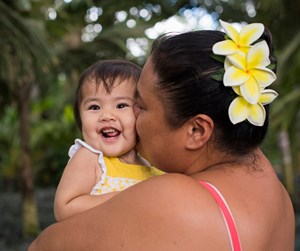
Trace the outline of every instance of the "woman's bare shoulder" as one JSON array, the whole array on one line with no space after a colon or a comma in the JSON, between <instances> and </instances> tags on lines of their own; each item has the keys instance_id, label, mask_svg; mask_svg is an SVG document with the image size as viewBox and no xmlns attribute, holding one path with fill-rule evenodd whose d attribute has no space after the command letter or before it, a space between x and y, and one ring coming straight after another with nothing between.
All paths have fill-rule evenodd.
<instances>
[{"instance_id":1,"label":"woman's bare shoulder","mask_svg":"<svg viewBox=\"0 0 300 251\"><path fill-rule=\"evenodd\" d=\"M201 205L202 198L207 196L207 191L203 189L201 185L194 179L185 175L179 174L166 174L149 179L130 188L120 194L120 197L129 198L136 201L147 204L148 202L150 208L158 206L167 206L168 203L169 206L176 207L179 211L181 207L188 208L187 204L192 203L195 207L195 198Z\"/></svg>"},{"instance_id":2,"label":"woman's bare shoulder","mask_svg":"<svg viewBox=\"0 0 300 251\"><path fill-rule=\"evenodd\" d=\"M48 229L40 238L40 245L37 250L80 250L89 247L88 250L98 250L99 246L108 251L113 250L131 250L129 251L141 250L145 251L152 250L160 251L161 250L182 250L187 248L190 250L199 250L200 245L208 247L211 243L215 246L208 250L219 250L223 248L215 244L221 241L214 241L214 236L219 236L223 234L226 242L226 232L218 232L218 227L213 223L209 223L210 219L217 219L219 214L218 221L222 222L222 218L213 200L206 194L207 192L193 179L183 175L177 174L166 174L161 176L152 178L127 189L101 205L53 226ZM55 245L55 249L42 249L47 246ZM217 217L211 217L206 213L211 214L217 213ZM212 236L211 228L215 228ZM68 235L63 234L68 231ZM64 247L61 249L56 249L59 247Z\"/></svg>"},{"instance_id":3,"label":"woman's bare shoulder","mask_svg":"<svg viewBox=\"0 0 300 251\"><path fill-rule=\"evenodd\" d=\"M188 176L181 174L174 173L172 174L164 174L159 176L153 177L145 181L140 183L136 186L130 188L130 189L139 191L140 193L145 192L144 190L150 190L146 192L161 192L161 196L168 195L169 197L170 193L174 192L181 193L188 192L191 188L197 185L197 181L194 179Z\"/></svg>"},{"instance_id":4,"label":"woman's bare shoulder","mask_svg":"<svg viewBox=\"0 0 300 251\"><path fill-rule=\"evenodd\" d=\"M219 209L211 195L194 179L181 174L165 174L140 183L119 194L105 204L103 204L103 211L107 211L109 221L114 222L110 233L107 228L105 232L106 237L102 245L106 247L105 250L120 250L120 245L125 244L128 248L123 250L173 250L173 251L186 249L193 250L199 250L199 246L205 246L210 250L221 250L223 247L217 244L229 242ZM111 249L111 245L107 246L107 239L112 238L115 229L123 229L125 235L118 235L118 242L113 245L118 245ZM215 241L213 236L218 236ZM217 222L211 222L212 219ZM125 233L133 233L129 235Z\"/></svg>"}]
</instances>

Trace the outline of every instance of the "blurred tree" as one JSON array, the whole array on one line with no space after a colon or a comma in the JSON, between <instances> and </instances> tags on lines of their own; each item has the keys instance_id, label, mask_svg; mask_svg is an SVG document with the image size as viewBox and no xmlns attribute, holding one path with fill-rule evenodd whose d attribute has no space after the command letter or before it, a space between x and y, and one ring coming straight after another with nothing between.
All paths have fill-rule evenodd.
<instances>
[{"instance_id":1,"label":"blurred tree","mask_svg":"<svg viewBox=\"0 0 300 251\"><path fill-rule=\"evenodd\" d=\"M280 95L274 104L271 113L271 119L272 121L269 136L269 143L265 144L270 146L270 142L276 144L281 158L276 156L277 166L281 166L280 172L283 177L283 181L289 192L293 197L295 190L294 178L295 172L299 175L300 144L299 135L300 85L300 75L296 73L300 70L300 31L298 25L300 21L300 2L297 0L260 0L234 0L228 1L216 0L212 1L202 0L180 0L170 1L166 0L164 1L150 1L146 2L134 1L119 3L114 5L112 1L93 1L90 6L87 12L91 14L94 8L100 8L102 14L93 20L89 19L85 15L88 25L84 28L91 27L95 27L100 22L102 26L102 32L99 33L82 47L86 55L94 55L96 50L98 56L102 55L106 51L116 51L115 43L124 49L123 54L127 49L125 46L126 38L130 38L147 37L142 33L148 27L173 15L179 15L183 16L187 10L196 10L200 8L207 10L216 22L220 18L227 21L240 23L261 22L272 32L278 59L277 80L275 86ZM89 1L75 1L67 7L70 9L76 4ZM128 28L129 21L134 21L135 25L133 29ZM81 37L84 33L89 34L88 30L81 31ZM275 152L272 147L270 147L265 150ZM110 19L105 15L117 17L114 19ZM142 10L146 10L147 15L143 15ZM123 19L118 19L118 15L123 15ZM199 23L205 15L199 17ZM287 106L291 107L287 112L285 108ZM103 45L108 46L108 48L102 47ZM106 45L105 41L110 41ZM275 137L277 141L272 140ZM101 21L97 20L101 17Z\"/></svg>"},{"instance_id":2,"label":"blurred tree","mask_svg":"<svg viewBox=\"0 0 300 251\"><path fill-rule=\"evenodd\" d=\"M16 106L19 118L19 132L20 152L21 156L19 165L22 167L21 187L23 203L24 231L25 236L36 234L39 230L39 226L37 214L37 207L34 194L34 189L29 144L30 137L29 130L29 126L30 102L33 88L40 74L45 74L43 67L45 63L48 53L45 43L41 38L37 24L28 20L24 19L16 12L11 9L11 7L17 7L20 12L27 11L30 6L30 2L25 0L17 2L17 6L10 6L0 1L0 34L1 38L0 45L3 50L0 57L1 66L1 70L0 74L3 84L8 91L8 95ZM8 107L4 102L3 107Z\"/></svg>"},{"instance_id":3,"label":"blurred tree","mask_svg":"<svg viewBox=\"0 0 300 251\"><path fill-rule=\"evenodd\" d=\"M273 106L272 114L272 131L277 136L279 147L281 150L283 172L285 180L285 185L292 196L295 197L295 175L300 175L299 165L300 145L299 131L300 101L300 77L299 73L300 67L300 31L299 27L300 19L300 2L297 0L276 0L276 2L270 0L260 1L254 1L257 12L254 20L261 21L271 30L274 36L274 41L278 59L276 89L280 95Z\"/></svg>"},{"instance_id":4,"label":"blurred tree","mask_svg":"<svg viewBox=\"0 0 300 251\"><path fill-rule=\"evenodd\" d=\"M16 145L10 142L20 142L20 151L6 151L10 159L20 160L11 165L7 158L2 158L1 162L7 165L6 170L17 170L14 166L20 166L22 171L21 182L21 188L23 201L24 229L25 236L37 233L39 227L33 186L32 163L32 156L35 156L37 162L42 162L41 166L50 167L49 163L45 163L49 146L59 148L59 144L54 145L50 144L61 142L64 131L69 132L70 125L68 103L72 97L67 90L73 89L81 71L98 59L115 58L125 58L128 52L125 41L129 37L138 37L142 35L148 21L140 17L139 9L144 9L139 0L120 4L119 1L89 1L75 0L68 3L63 1L43 1L20 0L12 1L0 0L0 44L3 51L0 56L1 67L0 72L2 94L0 99L2 111L6 111L4 107L10 107L17 112L19 133L15 140L5 141L6 135L2 134L5 144L10 146L12 150L16 149ZM64 99L60 107L63 112L61 116L62 122L53 119L56 113L51 111L52 123L47 116L47 109L41 110L33 110L34 107L42 108L50 92L55 98L49 99L51 104L57 104L58 96ZM128 27L118 20L117 15L121 16L125 14L124 7L128 11L129 7L133 7L135 3L139 6L132 20L133 24L140 23L139 28ZM43 146L47 148L41 148L44 155L43 159L39 158L40 151L35 149L32 154L30 146ZM98 12L97 18L103 14L101 25L95 22L93 15L94 11ZM50 71L49 67L52 60L56 66ZM66 81L59 81L59 76L66 76ZM3 120L8 119L9 113L5 113ZM151 3L147 8L153 12ZM53 152L48 158L53 159ZM58 85L63 82L64 88ZM65 92L58 93L63 88ZM35 135L45 135L39 138ZM64 93L64 97L57 95ZM97 2L102 5L96 6ZM53 105L52 110L57 108ZM96 35L101 32L101 36ZM16 157L20 153L20 158Z\"/></svg>"},{"instance_id":5,"label":"blurred tree","mask_svg":"<svg viewBox=\"0 0 300 251\"><path fill-rule=\"evenodd\" d=\"M36 184L56 184L67 159L66 152L73 138L79 133L76 129L72 113L72 105L76 84L83 69L100 59L117 58L126 58L142 65L146 56L142 53L138 55L132 54L128 47L133 45L146 53L151 40L145 34L145 30L174 15L189 18L189 13L199 11L198 24L206 18L206 13L198 10L207 10L215 23L213 27L217 27L217 20L220 18L226 21L239 23L248 22L263 22L273 33L279 61L278 70L278 79L275 86L280 95L273 106L270 139L267 149L279 166L283 166L285 183L290 193L294 191L293 175L296 165L296 156L299 152L299 140L289 140L299 138L299 73L300 68L299 35L299 0L235 0L149 0L145 1L135 0L126 1L112 0L46 0L42 1L30 0L0 0L0 45L2 49L0 56L0 99L1 125L14 124L0 133L1 150L0 162L5 163L6 167L2 174L12 177L18 166L22 167L24 180L24 201L28 194L33 194L31 166L37 178ZM19 125L19 138L11 134L14 139L10 139L9 133L16 131ZM278 136L281 148L274 147ZM284 158L274 155L281 149ZM196 24L191 29L200 27ZM20 143L21 149L17 148Z\"/></svg>"}]
</instances>

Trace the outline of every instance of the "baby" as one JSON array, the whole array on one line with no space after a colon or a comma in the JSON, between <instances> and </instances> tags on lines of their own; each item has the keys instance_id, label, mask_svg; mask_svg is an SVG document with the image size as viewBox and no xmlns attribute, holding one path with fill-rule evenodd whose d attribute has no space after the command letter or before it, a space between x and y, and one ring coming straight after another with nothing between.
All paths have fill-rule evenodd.
<instances>
[{"instance_id":1,"label":"baby","mask_svg":"<svg viewBox=\"0 0 300 251\"><path fill-rule=\"evenodd\" d=\"M82 134L84 141L77 139L69 151L70 160L65 168L56 192L54 206L55 217L59 221L94 207L108 200L118 192L150 177L163 174L163 172L153 167L137 153L135 146L137 142L137 135L135 127L136 119L134 111L136 86L142 69L129 61L113 60L107 60L97 62L84 71L79 81L74 108L75 117Z\"/></svg>"}]
</instances>

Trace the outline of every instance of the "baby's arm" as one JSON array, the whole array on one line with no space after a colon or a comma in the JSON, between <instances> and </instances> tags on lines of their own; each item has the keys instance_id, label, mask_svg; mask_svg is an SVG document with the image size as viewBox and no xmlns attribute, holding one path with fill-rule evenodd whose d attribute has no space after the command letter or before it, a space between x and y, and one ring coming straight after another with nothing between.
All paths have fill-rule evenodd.
<instances>
[{"instance_id":1,"label":"baby's arm","mask_svg":"<svg viewBox=\"0 0 300 251\"><path fill-rule=\"evenodd\" d=\"M74 215L92 208L104 202L114 196L117 193L109 193L101 195L89 195L93 187L97 182L97 177L101 177L102 171L98 162L98 155L91 152L82 146L70 160L65 168L56 192L54 203L54 212L56 220L60 221ZM96 173L100 171L101 173Z\"/></svg>"}]
</instances>

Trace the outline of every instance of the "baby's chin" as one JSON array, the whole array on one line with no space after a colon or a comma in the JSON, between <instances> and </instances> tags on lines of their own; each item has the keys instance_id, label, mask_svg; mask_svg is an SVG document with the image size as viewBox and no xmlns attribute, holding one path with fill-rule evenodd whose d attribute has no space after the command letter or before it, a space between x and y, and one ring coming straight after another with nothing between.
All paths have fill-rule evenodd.
<instances>
[{"instance_id":1,"label":"baby's chin","mask_svg":"<svg viewBox=\"0 0 300 251\"><path fill-rule=\"evenodd\" d=\"M122 154L120 152L108 151L102 151L102 152L104 156L112 158L118 157Z\"/></svg>"},{"instance_id":2,"label":"baby's chin","mask_svg":"<svg viewBox=\"0 0 300 251\"><path fill-rule=\"evenodd\" d=\"M116 158L116 157L118 158L128 154L132 151L132 147L131 149L115 150L117 149L110 149L106 150L108 149L102 151L103 155L107 157Z\"/></svg>"},{"instance_id":3,"label":"baby's chin","mask_svg":"<svg viewBox=\"0 0 300 251\"><path fill-rule=\"evenodd\" d=\"M120 157L120 154L116 153L102 151L103 155L110 158L116 158Z\"/></svg>"}]
</instances>

